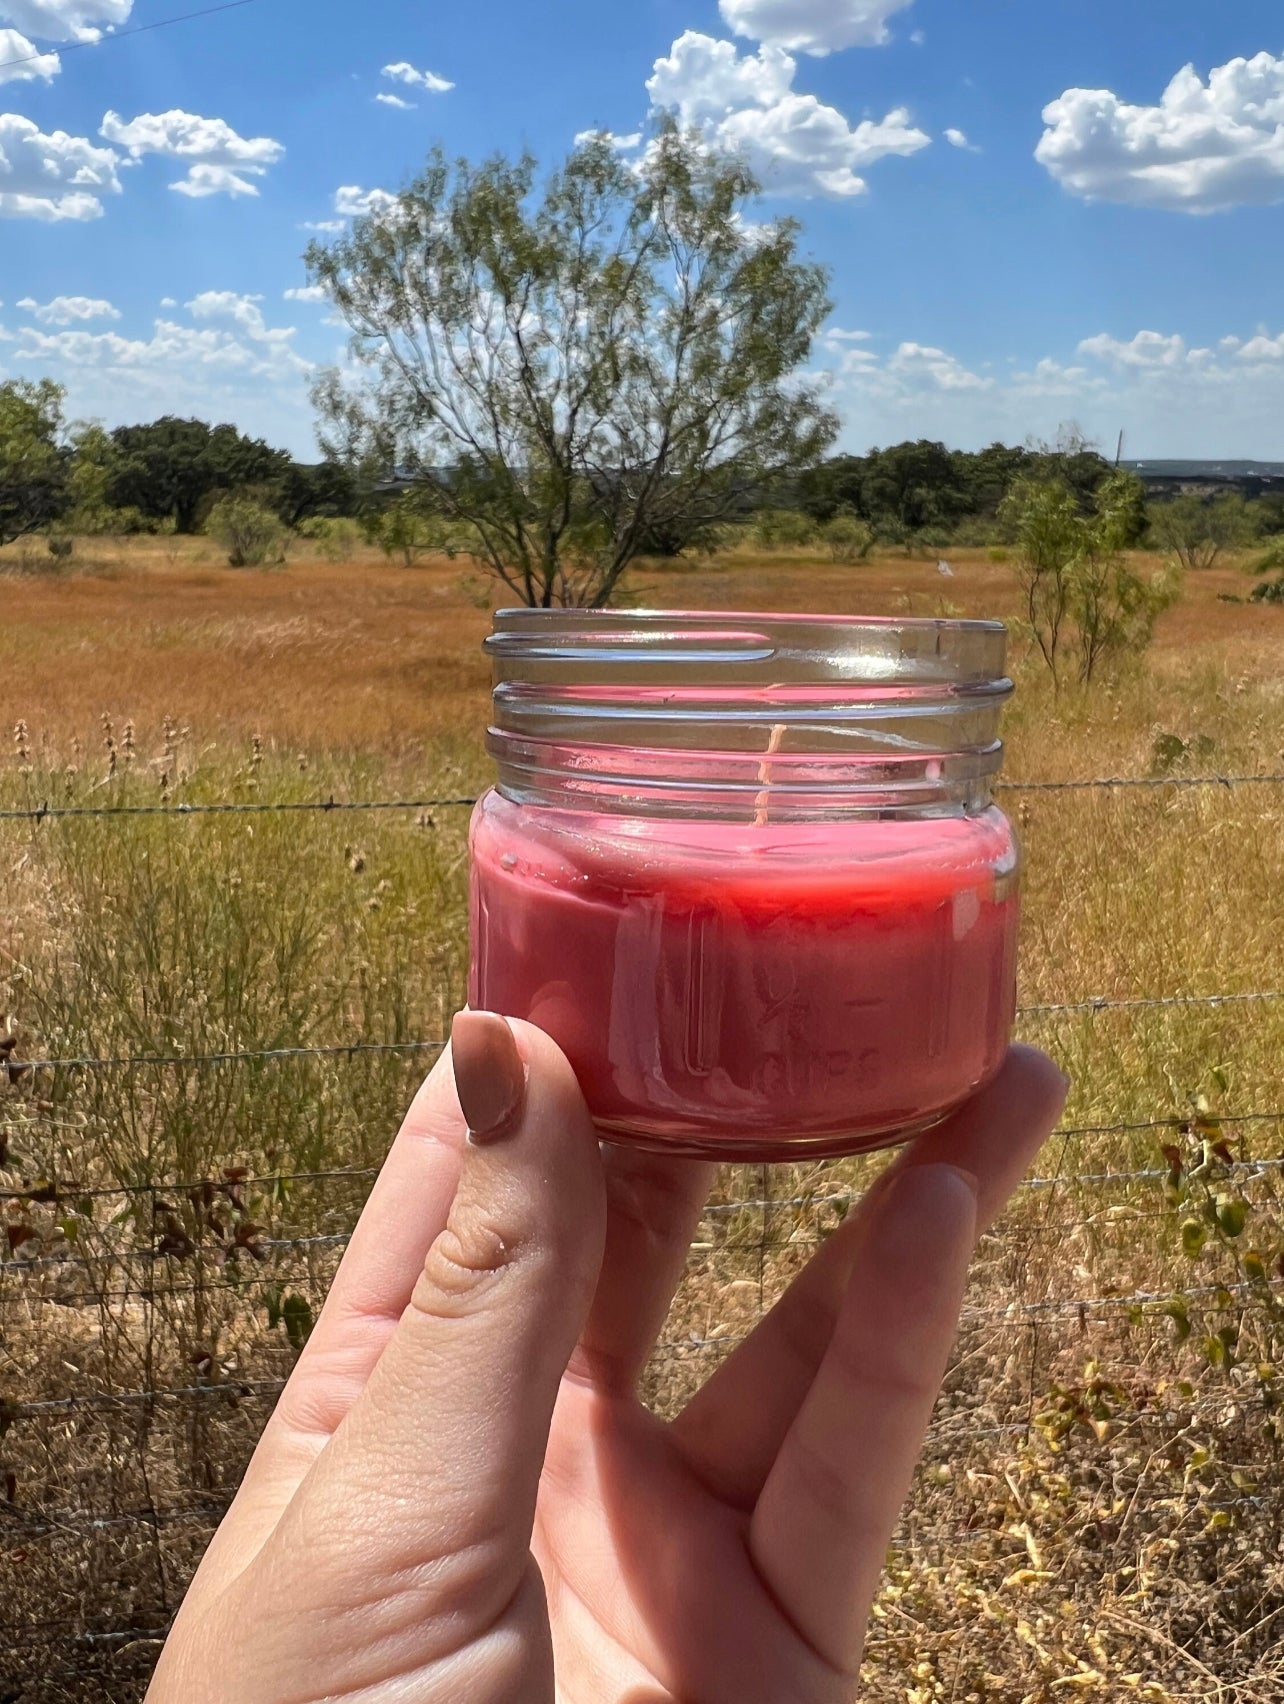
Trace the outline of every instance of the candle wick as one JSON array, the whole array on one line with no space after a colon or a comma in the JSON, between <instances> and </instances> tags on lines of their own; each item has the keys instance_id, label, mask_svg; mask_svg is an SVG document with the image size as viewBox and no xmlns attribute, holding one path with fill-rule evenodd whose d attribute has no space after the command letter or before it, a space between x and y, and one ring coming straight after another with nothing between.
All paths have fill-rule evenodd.
<instances>
[{"instance_id":1,"label":"candle wick","mask_svg":"<svg viewBox=\"0 0 1284 1704\"><path fill-rule=\"evenodd\" d=\"M761 827L767 825L770 796L771 772L770 758L780 752L786 731L784 724L774 724L772 730L766 753L758 769L758 778L763 789L758 793L755 803L755 825Z\"/></svg>"}]
</instances>

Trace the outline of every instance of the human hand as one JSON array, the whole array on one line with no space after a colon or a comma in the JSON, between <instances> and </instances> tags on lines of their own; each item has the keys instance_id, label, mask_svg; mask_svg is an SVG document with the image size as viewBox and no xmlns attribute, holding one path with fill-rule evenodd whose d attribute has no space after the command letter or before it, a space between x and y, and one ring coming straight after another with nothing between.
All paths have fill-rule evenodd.
<instances>
[{"instance_id":1,"label":"human hand","mask_svg":"<svg viewBox=\"0 0 1284 1704\"><path fill-rule=\"evenodd\" d=\"M641 1407L635 1386L666 1316L710 1182L708 1166L599 1146L572 1071L554 1044L533 1026L468 1012L456 1020L452 1047L420 1090L374 1189L318 1323L182 1607L147 1698L159 1704L829 1704L855 1698L866 1620L952 1344L970 1256L1060 1114L1065 1082L1042 1054L1015 1048L998 1080L947 1122L907 1146L766 1317L671 1424Z\"/></svg>"}]
</instances>

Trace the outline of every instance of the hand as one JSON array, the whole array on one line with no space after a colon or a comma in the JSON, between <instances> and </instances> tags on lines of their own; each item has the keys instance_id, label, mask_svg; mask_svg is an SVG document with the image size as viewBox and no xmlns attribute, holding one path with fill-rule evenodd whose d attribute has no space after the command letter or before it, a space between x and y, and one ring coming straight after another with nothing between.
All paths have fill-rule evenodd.
<instances>
[{"instance_id":1,"label":"hand","mask_svg":"<svg viewBox=\"0 0 1284 1704\"><path fill-rule=\"evenodd\" d=\"M315 1330L184 1603L148 1696L157 1704L781 1704L846 1704L855 1697L867 1615L950 1351L971 1253L1058 1118L1066 1086L1043 1055L1015 1049L998 1080L951 1120L907 1146L780 1301L672 1424L642 1408L634 1388L666 1315L709 1184L709 1167L614 1149L600 1151L573 1073L552 1041L530 1026L469 1012L456 1021L452 1048L421 1089L376 1185Z\"/></svg>"}]
</instances>

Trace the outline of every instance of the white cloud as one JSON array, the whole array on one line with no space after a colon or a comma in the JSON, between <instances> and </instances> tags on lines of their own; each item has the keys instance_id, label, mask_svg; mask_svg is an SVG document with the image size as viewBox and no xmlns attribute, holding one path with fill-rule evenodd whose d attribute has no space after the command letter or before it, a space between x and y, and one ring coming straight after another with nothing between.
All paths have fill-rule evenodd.
<instances>
[{"instance_id":1,"label":"white cloud","mask_svg":"<svg viewBox=\"0 0 1284 1704\"><path fill-rule=\"evenodd\" d=\"M109 426L168 413L235 420L242 429L284 446L303 458L315 458L306 384L314 368L295 348L295 332L269 322L258 300L228 291L205 291L193 298L186 312L163 313L133 329L124 324L99 331L83 325L59 331L36 325L0 325L0 378L53 376L68 387L67 416L102 419Z\"/></svg>"},{"instance_id":2,"label":"white cloud","mask_svg":"<svg viewBox=\"0 0 1284 1704\"><path fill-rule=\"evenodd\" d=\"M716 146L745 155L769 194L848 197L863 194L868 187L860 172L889 155L908 156L929 145L931 138L911 124L907 110L896 109L880 121L864 120L853 127L842 113L811 96L792 92L797 63L783 48L767 44L754 55L741 55L732 43L689 31L674 43L669 57L657 60L647 87L654 109L674 109L685 124L702 126Z\"/></svg>"},{"instance_id":3,"label":"white cloud","mask_svg":"<svg viewBox=\"0 0 1284 1704\"><path fill-rule=\"evenodd\" d=\"M1277 362L1284 361L1284 332L1274 338L1262 332L1236 348L1236 359L1245 362Z\"/></svg>"},{"instance_id":4,"label":"white cloud","mask_svg":"<svg viewBox=\"0 0 1284 1704\"><path fill-rule=\"evenodd\" d=\"M826 333L820 343L830 379L830 399L846 422L841 442L850 449L926 436L970 449L998 440L1017 443L1033 438L1053 440L1062 421L1077 419L1091 438L1112 448L1122 426L1131 456L1284 458L1284 333L1264 327L1248 340L1227 336L1211 350L1172 332L1143 331L1128 339L1101 332L1083 339L1075 356L1055 352L997 378L940 347L905 340L884 356L876 342L834 343Z\"/></svg>"},{"instance_id":5,"label":"white cloud","mask_svg":"<svg viewBox=\"0 0 1284 1704\"><path fill-rule=\"evenodd\" d=\"M981 151L979 147L972 143L964 131L951 126L944 131L945 140L954 148L966 151L977 153Z\"/></svg>"},{"instance_id":6,"label":"white cloud","mask_svg":"<svg viewBox=\"0 0 1284 1704\"><path fill-rule=\"evenodd\" d=\"M284 300L311 303L319 303L328 300L328 293L325 286L318 284L287 288L284 292Z\"/></svg>"},{"instance_id":7,"label":"white cloud","mask_svg":"<svg viewBox=\"0 0 1284 1704\"><path fill-rule=\"evenodd\" d=\"M1169 336L1153 331L1141 330L1131 340L1123 341L1104 333L1085 339L1078 345L1078 353L1122 367L1142 368L1177 367L1185 364L1190 353L1184 339L1178 335Z\"/></svg>"},{"instance_id":8,"label":"white cloud","mask_svg":"<svg viewBox=\"0 0 1284 1704\"><path fill-rule=\"evenodd\" d=\"M99 40L105 29L116 27L128 21L134 0L0 0L0 22L11 24L26 34L39 39L66 42L91 42Z\"/></svg>"},{"instance_id":9,"label":"white cloud","mask_svg":"<svg viewBox=\"0 0 1284 1704\"><path fill-rule=\"evenodd\" d=\"M232 196L259 196L259 188L239 171L235 171L228 167L204 162L197 162L190 167L185 178L171 183L170 189L188 197L198 199L220 194Z\"/></svg>"},{"instance_id":10,"label":"white cloud","mask_svg":"<svg viewBox=\"0 0 1284 1704\"><path fill-rule=\"evenodd\" d=\"M185 307L194 319L202 321L224 321L235 326L257 344L285 346L295 335L294 327L274 329L267 326L261 307L263 296L242 294L232 291L206 290L186 303Z\"/></svg>"},{"instance_id":11,"label":"white cloud","mask_svg":"<svg viewBox=\"0 0 1284 1704\"><path fill-rule=\"evenodd\" d=\"M207 118L176 109L162 114L142 114L128 122L111 110L104 117L99 135L123 148L136 160L150 154L191 162L186 176L170 187L193 199L216 195L253 196L259 193L251 178L261 178L285 153L283 144L269 137L243 138L221 118Z\"/></svg>"},{"instance_id":12,"label":"white cloud","mask_svg":"<svg viewBox=\"0 0 1284 1704\"><path fill-rule=\"evenodd\" d=\"M415 110L416 104L405 100L394 94L379 92L374 97L375 102L399 110Z\"/></svg>"},{"instance_id":13,"label":"white cloud","mask_svg":"<svg viewBox=\"0 0 1284 1704\"><path fill-rule=\"evenodd\" d=\"M379 189L364 190L358 186L343 186L336 191L334 201L335 211L346 218L356 218L385 212L397 205L398 198L389 192ZM318 229L331 229L331 223L314 227Z\"/></svg>"},{"instance_id":14,"label":"white cloud","mask_svg":"<svg viewBox=\"0 0 1284 1704\"><path fill-rule=\"evenodd\" d=\"M299 228L316 233L334 234L344 231L346 227L346 220L342 218L302 222Z\"/></svg>"},{"instance_id":15,"label":"white cloud","mask_svg":"<svg viewBox=\"0 0 1284 1704\"><path fill-rule=\"evenodd\" d=\"M120 320L120 312L108 300L79 296L58 296L43 305L28 296L15 305L43 324L61 326L98 319Z\"/></svg>"},{"instance_id":16,"label":"white cloud","mask_svg":"<svg viewBox=\"0 0 1284 1704\"><path fill-rule=\"evenodd\" d=\"M173 308L178 305L176 299L172 297L167 296L161 299L160 306L163 308Z\"/></svg>"},{"instance_id":17,"label":"white cloud","mask_svg":"<svg viewBox=\"0 0 1284 1704\"><path fill-rule=\"evenodd\" d=\"M889 372L923 388L948 391L988 389L995 382L972 371L958 359L937 347L921 345L915 342L902 342L887 364Z\"/></svg>"},{"instance_id":18,"label":"white cloud","mask_svg":"<svg viewBox=\"0 0 1284 1704\"><path fill-rule=\"evenodd\" d=\"M0 217L27 217L45 221L86 220L102 215L102 194L119 192L118 157L111 149L98 148L86 138L75 137L61 131L44 134L31 120L14 113L0 113Z\"/></svg>"},{"instance_id":19,"label":"white cloud","mask_svg":"<svg viewBox=\"0 0 1284 1704\"><path fill-rule=\"evenodd\" d=\"M431 93L445 93L454 89L454 83L429 70L419 70L407 62L398 62L384 66L380 75L408 86L419 88Z\"/></svg>"},{"instance_id":20,"label":"white cloud","mask_svg":"<svg viewBox=\"0 0 1284 1704\"><path fill-rule=\"evenodd\" d=\"M623 135L617 134L606 128L581 130L574 137L575 146L579 147L591 141L602 140L608 143L612 148L624 152L632 151L641 145L644 133L637 131Z\"/></svg>"},{"instance_id":21,"label":"white cloud","mask_svg":"<svg viewBox=\"0 0 1284 1704\"><path fill-rule=\"evenodd\" d=\"M913 0L719 0L722 17L738 36L820 57L849 47L882 45L891 38L887 23L894 15L907 9Z\"/></svg>"},{"instance_id":22,"label":"white cloud","mask_svg":"<svg viewBox=\"0 0 1284 1704\"><path fill-rule=\"evenodd\" d=\"M1212 70L1206 84L1190 64L1175 76L1155 106L1130 105L1108 90L1069 89L1044 110L1045 129L1035 156L1070 193L1085 198L1202 214L1247 204L1284 202L1284 58L1263 52L1251 59L1237 58Z\"/></svg>"},{"instance_id":23,"label":"white cloud","mask_svg":"<svg viewBox=\"0 0 1284 1704\"><path fill-rule=\"evenodd\" d=\"M8 82L42 80L49 83L61 68L60 56L55 52L39 53L33 43L18 31L0 27L0 84Z\"/></svg>"}]
</instances>

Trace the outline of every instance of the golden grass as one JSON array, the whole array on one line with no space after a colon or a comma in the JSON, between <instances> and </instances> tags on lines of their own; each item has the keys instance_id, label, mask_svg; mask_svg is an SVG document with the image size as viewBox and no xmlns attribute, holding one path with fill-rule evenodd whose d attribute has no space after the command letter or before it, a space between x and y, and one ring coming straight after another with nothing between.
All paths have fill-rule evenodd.
<instances>
[{"instance_id":1,"label":"golden grass","mask_svg":"<svg viewBox=\"0 0 1284 1704\"><path fill-rule=\"evenodd\" d=\"M1220 1133L1233 1159L1278 1160L1284 1120L1248 1116L1284 1112L1284 1002L1028 1015L1021 1027L1065 1062L1076 1081L1062 1136L981 1252L955 1366L875 1621L866 1696L892 1704L1065 1698L1278 1700L1284 1693L1273 1634L1284 1606L1277 1420L1284 1328L1269 1276L1284 1249L1281 1173L1202 1159ZM266 1177L375 1167L424 1058L354 1053L314 1059L17 1074L0 1119L13 1263L0 1270L0 1472L13 1474L12 1537L0 1519L4 1627L52 1622L54 1643L0 1653L20 1704L140 1697L155 1645L146 1638L66 1646L66 1633L157 1626L181 1590L293 1355L281 1304L317 1305L368 1183L364 1175L242 1185L228 1168ZM300 561L270 574L220 568L207 544L82 545L96 571L4 578L0 728L25 728L0 755L0 792L8 803L439 796L485 784L486 610L461 564ZM436 1038L463 994L465 811L3 824L0 845L11 879L0 945L0 989L24 1058L161 1055ZM1284 989L1284 787L1008 794L1028 857L1022 991L1025 1005ZM1022 692L1009 721L1011 775L1031 779L1151 774L1160 734L1190 743L1175 772L1284 772L1284 610L1222 601L1247 587L1233 567L1193 579L1146 661L1090 694L1054 694L1017 649ZM648 1385L659 1407L678 1404L799 1266L876 1163L727 1171L697 1245ZM636 604L1011 616L1016 593L1009 569L963 551L948 581L930 564L888 558L849 568L803 554L640 566L628 589ZM210 1387L200 1399L26 1412L20 1405L147 1388ZM1208 1200L1241 1234L1214 1227L1201 1253L1183 1252L1182 1224ZM1166 1170L1165 1143L1183 1156L1179 1190L1147 1172ZM85 1533L67 1514L87 1509L118 1524ZM158 1529L127 1517L150 1505L168 1511Z\"/></svg>"}]
</instances>

